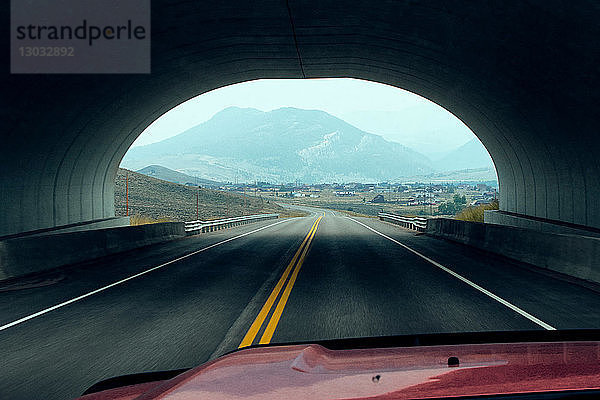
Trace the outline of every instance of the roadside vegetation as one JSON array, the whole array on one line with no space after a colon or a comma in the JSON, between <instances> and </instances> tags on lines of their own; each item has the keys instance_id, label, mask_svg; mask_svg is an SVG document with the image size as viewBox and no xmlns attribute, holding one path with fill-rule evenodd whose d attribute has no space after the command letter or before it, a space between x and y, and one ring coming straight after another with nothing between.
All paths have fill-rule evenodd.
<instances>
[{"instance_id":1,"label":"roadside vegetation","mask_svg":"<svg viewBox=\"0 0 600 400\"><path fill-rule=\"evenodd\" d=\"M273 200L258 196L251 196L183 185L169 182L151 177L131 171L119 169L115 181L115 216L126 216L126 177L128 173L129 189L129 213L132 225L172 221L180 221L207 220L265 213L278 213L281 217L298 216L303 214L297 210L287 210L277 204Z\"/></svg>"},{"instance_id":2,"label":"roadside vegetation","mask_svg":"<svg viewBox=\"0 0 600 400\"><path fill-rule=\"evenodd\" d=\"M484 210L499 210L499 204L498 200L494 200L489 204L482 205L476 206L471 206L464 209L456 215L455 219L464 221L479 222L484 222Z\"/></svg>"},{"instance_id":3,"label":"roadside vegetation","mask_svg":"<svg viewBox=\"0 0 600 400\"><path fill-rule=\"evenodd\" d=\"M132 226L157 223L169 222L173 222L174 220L170 218L162 217L155 218L147 216L139 215L132 215L130 218L130 225Z\"/></svg>"},{"instance_id":4,"label":"roadside vegetation","mask_svg":"<svg viewBox=\"0 0 600 400\"><path fill-rule=\"evenodd\" d=\"M455 215L461 212L465 207L467 201L465 195L454 194L452 201L445 202L441 203L438 207L438 214L445 215Z\"/></svg>"}]
</instances>

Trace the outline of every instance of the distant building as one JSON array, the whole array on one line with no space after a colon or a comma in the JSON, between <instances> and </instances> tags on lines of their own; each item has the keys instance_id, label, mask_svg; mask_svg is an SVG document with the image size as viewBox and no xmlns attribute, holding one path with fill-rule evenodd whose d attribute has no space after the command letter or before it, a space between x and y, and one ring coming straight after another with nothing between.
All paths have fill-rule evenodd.
<instances>
[{"instance_id":1,"label":"distant building","mask_svg":"<svg viewBox=\"0 0 600 400\"><path fill-rule=\"evenodd\" d=\"M476 199L478 200L473 200L470 204L471 206L486 205L491 203L492 202L488 199Z\"/></svg>"}]
</instances>

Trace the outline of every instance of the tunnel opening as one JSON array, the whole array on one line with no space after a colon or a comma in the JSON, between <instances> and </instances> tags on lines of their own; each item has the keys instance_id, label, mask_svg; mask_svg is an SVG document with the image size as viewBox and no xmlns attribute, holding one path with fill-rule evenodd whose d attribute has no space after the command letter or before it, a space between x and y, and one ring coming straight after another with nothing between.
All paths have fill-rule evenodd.
<instances>
[{"instance_id":1,"label":"tunnel opening","mask_svg":"<svg viewBox=\"0 0 600 400\"><path fill-rule=\"evenodd\" d=\"M347 211L374 213L384 210L408 214L431 215L443 213L452 216L468 206L488 204L497 198L497 174L489 153L470 129L446 109L416 94L391 86L365 80L336 78L293 80L277 79L249 81L220 88L193 98L173 108L158 118L143 131L121 161L122 168L192 187L200 186L225 192L249 195L243 202L230 198L231 206L202 203L202 217L235 216L240 204L249 205L258 198L262 202L311 200L313 205L328 206ZM198 216L198 194L182 188L179 212L173 208L160 210L141 209L134 204L163 203L159 198L142 199L139 192L144 190L141 177L133 179L136 189L127 193L138 197L130 203L125 197L127 174L120 170L116 180L116 215L145 214L148 220L166 218L180 220ZM260 210L256 207L246 213Z\"/></svg>"}]
</instances>

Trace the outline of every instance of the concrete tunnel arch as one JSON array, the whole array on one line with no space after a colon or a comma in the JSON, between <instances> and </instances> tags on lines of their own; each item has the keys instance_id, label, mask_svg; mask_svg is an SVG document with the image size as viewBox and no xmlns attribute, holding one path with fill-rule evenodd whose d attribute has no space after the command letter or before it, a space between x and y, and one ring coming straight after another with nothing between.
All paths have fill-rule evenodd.
<instances>
[{"instance_id":1,"label":"concrete tunnel arch","mask_svg":"<svg viewBox=\"0 0 600 400\"><path fill-rule=\"evenodd\" d=\"M600 98L600 50L595 40L600 36L600 8L592 2L530 1L507 7L504 2L428 1L393 1L344 4L333 1L262 1L218 4L156 0L152 1L152 75L10 75L6 67L2 75L3 146L0 150L0 237L114 216L114 177L120 161L131 144L150 123L175 106L195 96L223 86L261 78L287 78L348 77L383 83L414 92L440 105L462 120L478 137L492 156L499 177L501 210L518 215L600 229L600 173L597 110Z\"/></svg>"}]
</instances>

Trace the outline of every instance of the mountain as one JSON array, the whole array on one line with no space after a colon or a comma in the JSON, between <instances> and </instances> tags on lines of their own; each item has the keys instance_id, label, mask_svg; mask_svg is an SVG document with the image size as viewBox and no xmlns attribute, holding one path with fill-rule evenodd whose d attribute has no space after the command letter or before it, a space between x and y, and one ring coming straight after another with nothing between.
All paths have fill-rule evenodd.
<instances>
[{"instance_id":1,"label":"mountain","mask_svg":"<svg viewBox=\"0 0 600 400\"><path fill-rule=\"evenodd\" d=\"M452 171L468 169L487 168L495 169L491 158L485 148L477 138L470 139L470 141L454 150L449 153L442 158L434 162L434 165L438 171Z\"/></svg>"},{"instance_id":2,"label":"mountain","mask_svg":"<svg viewBox=\"0 0 600 400\"><path fill-rule=\"evenodd\" d=\"M482 167L480 168L474 168L459 170L439 172L420 176L409 177L406 181L441 183L439 182L445 182L463 183L470 182L485 183L491 186L498 187L496 172L493 167Z\"/></svg>"},{"instance_id":3,"label":"mountain","mask_svg":"<svg viewBox=\"0 0 600 400\"><path fill-rule=\"evenodd\" d=\"M435 171L427 157L397 143L387 141L380 136L365 132L323 111L286 108L265 112L250 108L230 107L218 113L209 120L178 135L154 144L131 148L122 160L121 167L137 170L150 164L158 164L187 174L218 181L267 181L281 183L299 181L306 183L327 182L357 182L392 181L403 177L430 173Z\"/></svg>"},{"instance_id":4,"label":"mountain","mask_svg":"<svg viewBox=\"0 0 600 400\"><path fill-rule=\"evenodd\" d=\"M166 181L186 185L199 185L205 187L219 187L222 183L214 181L195 177L158 165L150 165L136 171L141 174Z\"/></svg>"}]
</instances>

